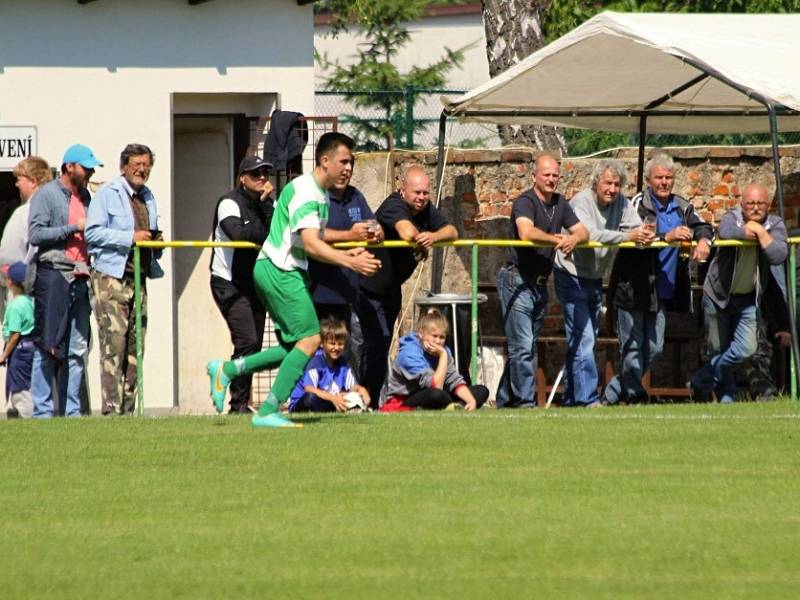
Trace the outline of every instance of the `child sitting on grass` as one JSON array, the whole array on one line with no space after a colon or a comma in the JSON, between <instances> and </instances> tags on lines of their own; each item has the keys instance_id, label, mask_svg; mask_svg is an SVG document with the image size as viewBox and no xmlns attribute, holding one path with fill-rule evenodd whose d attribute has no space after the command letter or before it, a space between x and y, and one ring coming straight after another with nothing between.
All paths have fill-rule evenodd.
<instances>
[{"instance_id":1,"label":"child sitting on grass","mask_svg":"<svg viewBox=\"0 0 800 600\"><path fill-rule=\"evenodd\" d=\"M483 385L467 386L464 379L456 369L453 357L445 343L448 330L448 322L438 310L431 309L419 319L418 332L405 335L399 340L399 350L391 370L387 384L387 400L380 410L384 412L410 411L416 408L429 409L462 408L472 411L482 406L489 396L489 390Z\"/></svg>"},{"instance_id":2,"label":"child sitting on grass","mask_svg":"<svg viewBox=\"0 0 800 600\"><path fill-rule=\"evenodd\" d=\"M288 407L290 412L345 412L351 410L363 410L369 405L370 399L367 389L356 382L354 374L343 357L348 338L348 333L345 322L329 317L320 321L321 347L310 360L302 377L291 394Z\"/></svg>"},{"instance_id":3,"label":"child sitting on grass","mask_svg":"<svg viewBox=\"0 0 800 600\"><path fill-rule=\"evenodd\" d=\"M6 379L6 399L10 406L7 411L8 418L24 417L29 419L33 413L33 405L30 390L34 343L31 337L34 327L34 306L33 299L25 294L24 283L28 266L22 262L16 262L9 266L7 273L7 282L13 298L6 308L3 324L3 334L5 345L0 360L0 364L7 366Z\"/></svg>"}]
</instances>

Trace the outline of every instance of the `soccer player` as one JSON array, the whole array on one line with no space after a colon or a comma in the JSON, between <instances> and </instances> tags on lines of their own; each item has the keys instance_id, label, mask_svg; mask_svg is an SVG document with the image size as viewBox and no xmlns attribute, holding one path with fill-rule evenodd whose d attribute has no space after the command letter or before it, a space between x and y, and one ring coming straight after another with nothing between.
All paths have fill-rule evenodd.
<instances>
[{"instance_id":1,"label":"soccer player","mask_svg":"<svg viewBox=\"0 0 800 600\"><path fill-rule=\"evenodd\" d=\"M380 266L380 261L362 247L344 251L338 250L323 241L322 233L327 220L329 206L326 191L349 181L353 166L353 140L344 134L331 132L321 136L316 149L314 170L293 180L281 192L272 220L269 234L263 245L254 269L254 281L257 294L274 321L280 345L230 361L212 360L207 365L211 386L211 396L218 413L223 411L226 390L232 378L280 366L270 393L252 420L254 427L298 427L302 426L281 416L278 411L280 404L288 399L293 388L303 374L306 365L321 343L319 324L307 285L308 255L317 260L345 267L366 276L372 276Z\"/></svg>"}]
</instances>

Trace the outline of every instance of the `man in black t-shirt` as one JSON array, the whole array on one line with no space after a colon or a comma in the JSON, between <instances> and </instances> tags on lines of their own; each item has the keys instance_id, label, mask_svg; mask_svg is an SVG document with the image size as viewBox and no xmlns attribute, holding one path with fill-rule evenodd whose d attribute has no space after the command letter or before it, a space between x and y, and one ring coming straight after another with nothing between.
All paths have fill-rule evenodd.
<instances>
[{"instance_id":1,"label":"man in black t-shirt","mask_svg":"<svg viewBox=\"0 0 800 600\"><path fill-rule=\"evenodd\" d=\"M387 371L388 354L395 321L402 307L401 287L414 271L418 262L426 257L433 244L437 242L458 239L458 232L430 202L430 181L422 166L411 166L405 170L401 184L401 189L387 197L377 211L376 216L385 233L385 240L402 240L418 243L416 248L375 249L371 250L383 266L372 278L362 278L358 314L364 339L361 362L361 381L368 389L373 403L377 403Z\"/></svg>"},{"instance_id":2,"label":"man in black t-shirt","mask_svg":"<svg viewBox=\"0 0 800 600\"><path fill-rule=\"evenodd\" d=\"M545 154L538 157L533 167L534 187L525 192L513 202L510 224L510 239L552 243L554 247L539 247L533 248L509 247L506 265L498 271L497 285L508 349L508 358L499 385L496 398L498 407L535 407L536 344L548 303L547 280L551 272L556 250L569 255L577 244L587 241L589 237L588 231L580 222L564 197L555 192L560 176L560 165L553 156Z\"/></svg>"}]
</instances>

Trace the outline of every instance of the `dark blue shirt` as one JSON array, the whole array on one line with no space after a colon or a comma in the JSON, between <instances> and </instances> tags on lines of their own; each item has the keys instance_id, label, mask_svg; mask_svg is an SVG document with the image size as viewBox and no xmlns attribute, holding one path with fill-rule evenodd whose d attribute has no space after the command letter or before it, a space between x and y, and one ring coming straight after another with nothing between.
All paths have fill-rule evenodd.
<instances>
[{"instance_id":1,"label":"dark blue shirt","mask_svg":"<svg viewBox=\"0 0 800 600\"><path fill-rule=\"evenodd\" d=\"M671 300L674 296L680 249L676 247L670 247L659 250L658 255L658 267L656 271L656 292L659 300ZM675 228L684 224L684 220L678 203L671 194L669 202L665 205L648 190L653 204L656 208L657 216L657 233L662 236Z\"/></svg>"},{"instance_id":2,"label":"dark blue shirt","mask_svg":"<svg viewBox=\"0 0 800 600\"><path fill-rule=\"evenodd\" d=\"M356 302L359 286L359 275L354 271L330 264L317 261L309 258L309 274L311 281L311 289L313 301L319 304L350 304ZM329 211L326 229L341 230L349 230L354 223L367 219L375 218L362 193L353 186L347 186L340 200L328 192L329 206Z\"/></svg>"}]
</instances>

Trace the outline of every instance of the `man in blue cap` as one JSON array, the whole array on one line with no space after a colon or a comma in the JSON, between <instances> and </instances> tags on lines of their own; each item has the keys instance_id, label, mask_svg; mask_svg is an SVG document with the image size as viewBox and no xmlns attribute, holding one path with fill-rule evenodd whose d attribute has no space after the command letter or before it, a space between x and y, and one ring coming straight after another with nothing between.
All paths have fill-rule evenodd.
<instances>
[{"instance_id":1,"label":"man in blue cap","mask_svg":"<svg viewBox=\"0 0 800 600\"><path fill-rule=\"evenodd\" d=\"M33 359L31 383L31 394L34 406L34 418L49 418L59 413L53 405L52 382L59 367L59 398L66 416L81 416L81 388L88 345L90 308L88 290L89 275L87 250L84 233L90 196L86 186L96 167L102 165L88 146L77 144L69 147L63 157L60 177L41 188L31 200L29 223L29 243L38 248L34 263L37 269L34 287L35 313L35 327L33 335L36 346Z\"/></svg>"}]
</instances>

